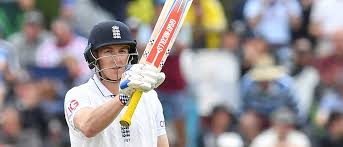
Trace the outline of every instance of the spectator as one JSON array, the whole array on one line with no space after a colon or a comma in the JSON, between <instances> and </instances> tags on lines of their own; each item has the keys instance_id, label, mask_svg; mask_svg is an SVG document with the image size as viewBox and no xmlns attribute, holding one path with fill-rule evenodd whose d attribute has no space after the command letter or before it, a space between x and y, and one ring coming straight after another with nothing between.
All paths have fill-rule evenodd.
<instances>
[{"instance_id":1,"label":"spectator","mask_svg":"<svg viewBox=\"0 0 343 147\"><path fill-rule=\"evenodd\" d=\"M318 39L319 43L317 49L319 55L322 56L326 56L332 53L333 51L331 47L330 48L331 44L330 39L332 35L336 33L336 31L342 28L343 26L343 14L339 12L343 6L343 2L342 1L332 0L314 0L313 5L313 9L311 13L310 22L310 33L316 37Z\"/></svg>"},{"instance_id":2,"label":"spectator","mask_svg":"<svg viewBox=\"0 0 343 147\"><path fill-rule=\"evenodd\" d=\"M291 40L291 29L298 29L301 23L300 21L301 13L301 8L297 0L248 0L244 8L244 14L247 20L249 25L256 34L266 39L272 50L273 55L278 59L279 59L282 64L287 65L290 58L291 52L288 46Z\"/></svg>"},{"instance_id":3,"label":"spectator","mask_svg":"<svg viewBox=\"0 0 343 147\"><path fill-rule=\"evenodd\" d=\"M328 56L319 58L318 62L317 63L317 69L319 70L321 83L327 88L333 87L335 83L339 78L340 74L343 70L343 29L339 30L337 30L333 35L331 40L333 45L333 52Z\"/></svg>"},{"instance_id":4,"label":"spectator","mask_svg":"<svg viewBox=\"0 0 343 147\"><path fill-rule=\"evenodd\" d=\"M188 20L190 23L193 29L193 44L192 48L198 49L199 48L216 48L220 47L221 32L222 32L226 29L227 25L226 19L225 16L224 11L218 0L194 0L192 4L193 7L191 7L188 13Z\"/></svg>"},{"instance_id":5,"label":"spectator","mask_svg":"<svg viewBox=\"0 0 343 147\"><path fill-rule=\"evenodd\" d=\"M291 110L284 107L282 107L275 111L272 116L271 120L273 123L270 129L267 130L255 138L251 145L251 147L301 147L310 147L311 145L308 137L303 133L295 129L294 126L296 122L296 118L295 114Z\"/></svg>"},{"instance_id":6,"label":"spectator","mask_svg":"<svg viewBox=\"0 0 343 147\"><path fill-rule=\"evenodd\" d=\"M11 65L15 65L16 61L12 54L10 53L11 49L13 49L11 45L7 42L0 39L0 110L2 107L4 102L5 103L8 101L7 94L9 94L8 90L6 89L11 89L10 84L12 84L14 82L15 78L15 71L16 67ZM11 58L12 56L12 60Z\"/></svg>"},{"instance_id":7,"label":"spectator","mask_svg":"<svg viewBox=\"0 0 343 147\"><path fill-rule=\"evenodd\" d=\"M127 4L132 0L115 0L117 1L109 0L92 0L93 3L98 5L104 10L110 14L111 14L112 18L119 21L125 21L127 17Z\"/></svg>"},{"instance_id":8,"label":"spectator","mask_svg":"<svg viewBox=\"0 0 343 147\"><path fill-rule=\"evenodd\" d=\"M34 108L29 109L24 106L20 110L24 113L29 115L25 117L28 122L32 122L34 124L39 124L41 132L44 133L44 146L61 146L69 142L68 129L64 121L64 114L63 107L64 99L59 95L63 95L65 92L65 86L63 82L66 82L66 78L67 72L65 68L36 68L29 68L28 72L32 78L22 82L18 83L18 87L16 91L22 97L16 97L23 101L21 105L28 105L25 103L31 103L35 101L36 105ZM23 96L22 92L19 92L24 88L27 87L30 91L27 95L32 95L31 92L35 93L36 97L31 96L27 97ZM36 89L30 90L30 87ZM33 80L35 83L31 83ZM30 102L26 102L25 99L28 101Z\"/></svg>"},{"instance_id":9,"label":"spectator","mask_svg":"<svg viewBox=\"0 0 343 147\"><path fill-rule=\"evenodd\" d=\"M252 69L245 75L243 77L241 81L241 96L242 100L241 111L241 124L243 124L243 129L245 128L249 128L249 126L244 126L246 124L254 124L253 126L258 127L255 129L257 131L265 129L269 127L270 123L269 118L272 112L275 111L281 107L290 107L291 110L297 112L297 102L294 94L293 80L290 76L286 74L283 67L278 66L274 65L272 58L270 56L266 56L259 59ZM250 119L242 119L247 117L244 115L248 115ZM253 135L249 129L247 134ZM253 122L243 122L245 121L255 121Z\"/></svg>"},{"instance_id":10,"label":"spectator","mask_svg":"<svg viewBox=\"0 0 343 147\"><path fill-rule=\"evenodd\" d=\"M45 31L43 27L44 23L43 16L40 12L36 11L31 11L24 14L24 23L21 32L18 32L9 37L9 41L15 46L15 55L18 56L19 62L21 67L25 68L30 65L34 65L35 63L35 55L37 51L38 46L42 44L42 42L46 39L48 39L52 36L47 32Z\"/></svg>"},{"instance_id":11,"label":"spectator","mask_svg":"<svg viewBox=\"0 0 343 147\"><path fill-rule=\"evenodd\" d=\"M299 0L299 2L301 6L301 15L302 17L300 18L302 23L301 24L299 27L299 29L293 29L292 39L293 41L299 38L306 38L310 39L311 43L315 43L315 39L314 36L311 35L309 30L310 24L310 18L313 6L313 1L315 0Z\"/></svg>"},{"instance_id":12,"label":"spectator","mask_svg":"<svg viewBox=\"0 0 343 147\"><path fill-rule=\"evenodd\" d=\"M310 40L305 38L300 38L296 40L293 46L294 53L294 57L293 60L294 64L292 67L290 76L291 75L293 77L294 81L295 89L300 89L302 90L298 90L294 93L299 100L298 104L299 114L302 122L307 122L310 114L310 110L312 105L315 101L314 102L315 98L316 91L315 93L316 88L318 85L320 80L318 71L314 67L313 65L314 61L314 52L313 52Z\"/></svg>"},{"instance_id":13,"label":"spectator","mask_svg":"<svg viewBox=\"0 0 343 147\"><path fill-rule=\"evenodd\" d=\"M138 19L140 21L145 24L151 24L155 18L154 5L154 1L155 3L161 0L134 0L135 1L130 1L128 5L127 12L128 10L128 16L130 17L134 17ZM163 1L165 0L162 0Z\"/></svg>"},{"instance_id":14,"label":"spectator","mask_svg":"<svg viewBox=\"0 0 343 147\"><path fill-rule=\"evenodd\" d=\"M74 15L74 11L73 9L75 5L76 1L77 0L62 0L60 13L59 15L64 19L68 21L72 21L73 18L75 14Z\"/></svg>"},{"instance_id":15,"label":"spectator","mask_svg":"<svg viewBox=\"0 0 343 147\"><path fill-rule=\"evenodd\" d=\"M241 91L242 97L242 111L243 113L250 110L260 113L268 118L270 113L282 106L289 106L293 111L297 112L297 106L296 99L294 95L293 79L285 73L284 68L279 66L274 65L273 59L269 55L259 59L254 68L249 71L242 79Z\"/></svg>"},{"instance_id":16,"label":"spectator","mask_svg":"<svg viewBox=\"0 0 343 147\"><path fill-rule=\"evenodd\" d=\"M244 40L242 47L243 48L241 52L240 60L241 70L240 72L241 76L245 75L253 66L257 61L260 57L264 56L267 54L269 54L268 44L267 43L263 38L259 37L249 37Z\"/></svg>"},{"instance_id":17,"label":"spectator","mask_svg":"<svg viewBox=\"0 0 343 147\"><path fill-rule=\"evenodd\" d=\"M88 77L90 73L88 66L84 61L83 57L79 55L83 53L83 49L86 48L87 40L84 38L75 34L68 23L62 19L58 19L53 22L52 27L51 27L55 37L52 39L47 40L42 44L38 48L35 58L37 66L42 67L49 68L65 66L67 67L70 75L75 82L80 82L84 78Z\"/></svg>"},{"instance_id":18,"label":"spectator","mask_svg":"<svg viewBox=\"0 0 343 147\"><path fill-rule=\"evenodd\" d=\"M11 107L6 107L1 114L2 124L1 122L0 137L0 146L5 146L26 147L43 147L42 141L36 131L31 129L24 129L21 124L21 120L20 116L21 116L17 110Z\"/></svg>"},{"instance_id":19,"label":"spectator","mask_svg":"<svg viewBox=\"0 0 343 147\"><path fill-rule=\"evenodd\" d=\"M243 9L247 0L220 0L222 3L225 10L226 16L228 19L229 24L228 29L232 29L232 31L240 35L240 36L247 35L247 33L249 33L248 29L248 25L245 21L243 11Z\"/></svg>"},{"instance_id":20,"label":"spectator","mask_svg":"<svg viewBox=\"0 0 343 147\"><path fill-rule=\"evenodd\" d=\"M225 105L230 108L232 108L234 112L238 112L239 98L239 74L240 70L239 66L239 62L237 58L231 50L227 48L213 50L201 49L196 52L187 50L183 52L181 60L187 81L189 81L190 87L197 101L197 105L200 117L207 117L211 111L216 105L221 104ZM217 71L220 69L220 72Z\"/></svg>"},{"instance_id":21,"label":"spectator","mask_svg":"<svg viewBox=\"0 0 343 147\"><path fill-rule=\"evenodd\" d=\"M323 97L321 99L319 106L318 111L316 115L316 122L318 126L322 127L328 123L329 117L331 113L335 110L337 111L339 110L343 112L343 80L341 79L336 83L336 86L335 90L331 90L330 92L325 93Z\"/></svg>"},{"instance_id":22,"label":"spectator","mask_svg":"<svg viewBox=\"0 0 343 147\"><path fill-rule=\"evenodd\" d=\"M231 24L233 19L234 11L235 13L235 8L238 4L238 0L219 0L219 1L221 4L223 8L225 16L227 22L225 23L230 24Z\"/></svg>"},{"instance_id":23,"label":"spectator","mask_svg":"<svg viewBox=\"0 0 343 147\"><path fill-rule=\"evenodd\" d=\"M262 116L261 118L258 113L251 111L247 111L249 112L245 112L245 114L240 117L239 118L239 132L241 135L244 141L244 145L247 146L251 143L254 139L255 138L262 132L264 128L262 128L263 124Z\"/></svg>"},{"instance_id":24,"label":"spectator","mask_svg":"<svg viewBox=\"0 0 343 147\"><path fill-rule=\"evenodd\" d=\"M54 81L53 79L41 78L43 79L36 79L39 84L38 88L40 89L41 102L40 105L41 110L43 110L45 118L46 118L47 122L46 122L48 133L46 137L46 143L50 143L49 147L50 146L55 145L55 146L59 145L61 146L66 143L69 142L68 132L68 128L65 122L64 113L64 100L63 96L59 96L64 93L58 93L58 81Z\"/></svg>"},{"instance_id":25,"label":"spectator","mask_svg":"<svg viewBox=\"0 0 343 147\"><path fill-rule=\"evenodd\" d=\"M129 17L126 22L131 31L133 38L136 38L137 42L137 50L139 55L141 56L143 53L147 44L148 44L150 38L149 38L153 28L152 28L150 24L145 23L138 18L134 17ZM186 26L185 24L184 26Z\"/></svg>"},{"instance_id":26,"label":"spectator","mask_svg":"<svg viewBox=\"0 0 343 147\"><path fill-rule=\"evenodd\" d=\"M75 30L81 35L84 36L88 36L92 27L96 24L106 20L114 19L113 18L110 14L103 10L100 6L93 2L93 0L63 0L61 7L61 13L62 18L69 22L74 29Z\"/></svg>"},{"instance_id":27,"label":"spectator","mask_svg":"<svg viewBox=\"0 0 343 147\"><path fill-rule=\"evenodd\" d=\"M64 102L63 96L60 96L58 92L57 87L59 85L55 84L59 81L55 81L52 79L43 78L41 79L36 79L39 84L38 87L40 89L41 103L41 107L44 111L46 116L49 120L57 119L60 123L64 123L64 112L63 108Z\"/></svg>"},{"instance_id":28,"label":"spectator","mask_svg":"<svg viewBox=\"0 0 343 147\"><path fill-rule=\"evenodd\" d=\"M21 29L23 22L23 18L25 14L26 13L35 10L35 0L18 0L16 1L1 1L0 4L0 21L1 19L0 24L1 25L5 28L5 34L4 34L6 38L14 33L19 31Z\"/></svg>"},{"instance_id":29,"label":"spectator","mask_svg":"<svg viewBox=\"0 0 343 147\"><path fill-rule=\"evenodd\" d=\"M235 32L231 32L229 31L223 34L222 41L221 40L222 44L221 46L223 49L227 49L230 53L236 54L238 58L240 46L240 37Z\"/></svg>"},{"instance_id":30,"label":"spectator","mask_svg":"<svg viewBox=\"0 0 343 147\"><path fill-rule=\"evenodd\" d=\"M37 83L31 79L20 79L16 84L14 91L16 92L12 98L13 98L12 104L17 108L19 113L21 114L21 118L22 128L25 129L31 129L36 131L40 137L46 139L45 137L48 133L47 126L47 118L43 110L40 106L41 103L40 90Z\"/></svg>"},{"instance_id":31,"label":"spectator","mask_svg":"<svg viewBox=\"0 0 343 147\"><path fill-rule=\"evenodd\" d=\"M5 79L7 80L11 79L15 79L15 77L18 73L20 69L19 62L16 55L14 51L15 49L14 45L7 41L0 38L0 47L2 51L3 56L3 60L7 60L6 62L9 74L12 74L7 77L5 75ZM4 73L6 73L5 71Z\"/></svg>"},{"instance_id":32,"label":"spectator","mask_svg":"<svg viewBox=\"0 0 343 147\"><path fill-rule=\"evenodd\" d=\"M250 27L258 34L263 36L272 46L283 46L288 44L291 39L290 33L291 29L299 27L300 23L301 9L299 3L295 0L289 0L285 1L279 0L248 0L244 8L244 14L248 22Z\"/></svg>"},{"instance_id":33,"label":"spectator","mask_svg":"<svg viewBox=\"0 0 343 147\"><path fill-rule=\"evenodd\" d=\"M342 147L343 145L343 115L342 111L335 111L331 113L329 118L328 121L326 129L327 132L323 137L319 138L319 143L318 147Z\"/></svg>"},{"instance_id":34,"label":"spectator","mask_svg":"<svg viewBox=\"0 0 343 147\"><path fill-rule=\"evenodd\" d=\"M0 110L3 105L3 103L7 103L8 99L9 99L7 95L10 95L12 91L12 85L15 81L20 72L18 61L13 51L14 50L14 46L10 43L0 38Z\"/></svg>"},{"instance_id":35,"label":"spectator","mask_svg":"<svg viewBox=\"0 0 343 147\"><path fill-rule=\"evenodd\" d=\"M229 132L231 133L224 133L219 136L216 142L217 142L218 146L219 147L244 147L244 145L241 137L237 134L233 132Z\"/></svg>"},{"instance_id":36,"label":"spectator","mask_svg":"<svg viewBox=\"0 0 343 147\"><path fill-rule=\"evenodd\" d=\"M233 131L234 120L233 122L233 114L228 110L226 106L219 106L219 105L215 107L214 108L210 116L208 128L203 131L199 137L198 143L197 147L215 147L219 146L219 142L224 147L226 143L222 141L223 139L219 137L223 137L228 134L225 133L231 132L231 137L232 136L237 136L237 141L243 143L243 142L239 135L230 131Z\"/></svg>"}]
</instances>

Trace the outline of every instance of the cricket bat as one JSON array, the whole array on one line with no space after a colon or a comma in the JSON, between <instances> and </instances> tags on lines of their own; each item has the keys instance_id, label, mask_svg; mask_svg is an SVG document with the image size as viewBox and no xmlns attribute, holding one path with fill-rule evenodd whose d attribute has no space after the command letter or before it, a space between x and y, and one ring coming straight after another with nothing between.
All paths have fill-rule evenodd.
<instances>
[{"instance_id":1,"label":"cricket bat","mask_svg":"<svg viewBox=\"0 0 343 147\"><path fill-rule=\"evenodd\" d=\"M181 28L188 11L193 0L166 0L159 17L156 23L151 36L143 54L139 62L141 64L150 64L156 66L160 71L164 64L169 54L177 35ZM131 126L131 119L137 106L143 92L141 91L137 91L133 93L133 94L127 109L120 121L121 126Z\"/></svg>"}]
</instances>

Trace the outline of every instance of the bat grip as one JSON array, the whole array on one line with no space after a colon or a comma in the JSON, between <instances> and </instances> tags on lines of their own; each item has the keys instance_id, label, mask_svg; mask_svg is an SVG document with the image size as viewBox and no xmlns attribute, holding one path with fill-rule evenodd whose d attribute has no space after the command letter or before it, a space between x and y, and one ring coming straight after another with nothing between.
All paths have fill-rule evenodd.
<instances>
[{"instance_id":1,"label":"bat grip","mask_svg":"<svg viewBox=\"0 0 343 147\"><path fill-rule=\"evenodd\" d=\"M132 96L127 109L123 116L122 117L120 121L120 124L123 126L130 126L131 124L131 120L134 112L143 93L144 92L137 90L139 91L135 91Z\"/></svg>"}]
</instances>

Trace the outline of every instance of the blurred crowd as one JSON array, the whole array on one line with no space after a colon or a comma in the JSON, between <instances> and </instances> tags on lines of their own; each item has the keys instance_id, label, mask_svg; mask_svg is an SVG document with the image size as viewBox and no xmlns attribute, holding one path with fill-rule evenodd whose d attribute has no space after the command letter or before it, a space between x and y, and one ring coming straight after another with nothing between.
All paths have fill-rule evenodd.
<instances>
[{"instance_id":1,"label":"blurred crowd","mask_svg":"<svg viewBox=\"0 0 343 147\"><path fill-rule=\"evenodd\" d=\"M343 6L343 1L335 0L193 0L192 6L163 69L167 77L164 83L157 89L167 122L167 133L172 147L325 147L343 147L343 14L340 10ZM86 81L93 74L84 60L83 52L87 44L87 38L93 25L104 20L113 19L125 22L130 28L138 43L137 49L141 56L144 50L159 14L164 4L164 0L0 0L0 147L61 147L70 146L67 126L64 119L63 104L66 91L70 88Z\"/></svg>"}]
</instances>

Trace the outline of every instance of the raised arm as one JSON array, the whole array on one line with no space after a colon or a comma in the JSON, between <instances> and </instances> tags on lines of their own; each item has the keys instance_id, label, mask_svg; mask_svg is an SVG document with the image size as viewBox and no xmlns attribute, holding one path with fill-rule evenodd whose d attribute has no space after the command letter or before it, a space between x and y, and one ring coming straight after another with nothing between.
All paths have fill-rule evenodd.
<instances>
[{"instance_id":1,"label":"raised arm","mask_svg":"<svg viewBox=\"0 0 343 147\"><path fill-rule=\"evenodd\" d=\"M111 123L117 116L124 106L122 104L119 99L119 98L118 94L116 97L109 101L95 108L88 107L82 108L75 114L74 121L75 127L79 130L87 137L93 137L104 129L111 124Z\"/></svg>"}]
</instances>

